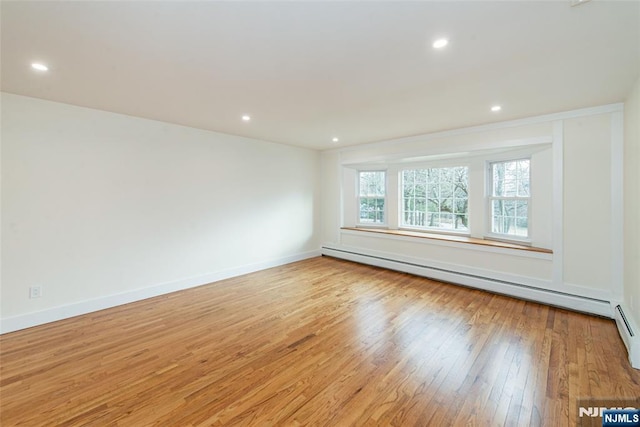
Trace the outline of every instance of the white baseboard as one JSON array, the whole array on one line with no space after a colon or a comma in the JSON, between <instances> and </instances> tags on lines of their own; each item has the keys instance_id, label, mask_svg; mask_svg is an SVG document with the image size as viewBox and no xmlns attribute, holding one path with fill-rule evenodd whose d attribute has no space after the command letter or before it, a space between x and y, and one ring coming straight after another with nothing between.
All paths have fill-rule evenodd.
<instances>
[{"instance_id":1,"label":"white baseboard","mask_svg":"<svg viewBox=\"0 0 640 427\"><path fill-rule=\"evenodd\" d=\"M75 303L51 308L44 310L6 318L0 319L0 334L11 332L68 318L101 310L194 287L278 266L322 255L320 250L315 250L248 265L183 279L159 284L153 286Z\"/></svg>"},{"instance_id":2,"label":"white baseboard","mask_svg":"<svg viewBox=\"0 0 640 427\"><path fill-rule=\"evenodd\" d=\"M499 279L477 275L461 270L449 270L429 265L424 261L409 262L389 254L383 257L372 254L360 249L356 250L345 250L341 248L325 246L321 249L323 254L334 257L404 272L443 281L454 283L551 305L612 318L613 314L609 300L601 299L568 293L535 286L538 281L534 280L520 280L516 282L505 281L502 275Z\"/></svg>"},{"instance_id":3,"label":"white baseboard","mask_svg":"<svg viewBox=\"0 0 640 427\"><path fill-rule=\"evenodd\" d=\"M624 303L612 302L611 305L618 330L628 351L628 355L631 366L636 369L640 369L640 328L631 313L632 313ZM620 311L616 308L620 306Z\"/></svg>"}]
</instances>

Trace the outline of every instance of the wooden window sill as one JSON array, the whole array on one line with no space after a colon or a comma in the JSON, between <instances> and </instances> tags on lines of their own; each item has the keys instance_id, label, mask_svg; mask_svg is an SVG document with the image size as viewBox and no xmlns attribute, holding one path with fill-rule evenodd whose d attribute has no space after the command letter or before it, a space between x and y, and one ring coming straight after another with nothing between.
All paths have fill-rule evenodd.
<instances>
[{"instance_id":1,"label":"wooden window sill","mask_svg":"<svg viewBox=\"0 0 640 427\"><path fill-rule=\"evenodd\" d=\"M470 244L487 246L491 247L512 249L550 254L554 252L548 249L516 244L462 236L449 235L433 233L413 231L399 230L394 230L375 228L364 228L342 227L341 230L349 230L363 232L376 233L390 235L413 237L418 238L438 240Z\"/></svg>"}]
</instances>

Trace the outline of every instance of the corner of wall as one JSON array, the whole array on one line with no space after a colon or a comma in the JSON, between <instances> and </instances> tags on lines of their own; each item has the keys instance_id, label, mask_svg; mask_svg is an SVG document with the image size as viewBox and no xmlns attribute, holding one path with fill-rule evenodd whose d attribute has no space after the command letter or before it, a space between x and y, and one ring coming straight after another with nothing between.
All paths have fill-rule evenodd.
<instances>
[{"instance_id":1,"label":"corner of wall","mask_svg":"<svg viewBox=\"0 0 640 427\"><path fill-rule=\"evenodd\" d=\"M624 179L624 276L624 302L626 306L628 315L634 319L636 323L640 322L640 265L637 261L640 256L640 226L637 221L640 216L640 77L639 75L624 104L624 163L623 167ZM640 359L640 349L636 347L637 358Z\"/></svg>"}]
</instances>

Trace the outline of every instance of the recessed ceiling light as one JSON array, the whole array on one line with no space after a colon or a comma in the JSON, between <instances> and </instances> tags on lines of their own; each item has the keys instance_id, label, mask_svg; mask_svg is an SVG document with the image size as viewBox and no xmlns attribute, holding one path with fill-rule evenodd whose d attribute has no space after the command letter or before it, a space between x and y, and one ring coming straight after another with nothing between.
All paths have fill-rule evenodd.
<instances>
[{"instance_id":1,"label":"recessed ceiling light","mask_svg":"<svg viewBox=\"0 0 640 427\"><path fill-rule=\"evenodd\" d=\"M332 137L332 142L336 143L339 142L339 138L335 137L333 139Z\"/></svg>"},{"instance_id":2,"label":"recessed ceiling light","mask_svg":"<svg viewBox=\"0 0 640 427\"><path fill-rule=\"evenodd\" d=\"M247 122L251 120L251 117L248 115L243 115L242 118L243 121Z\"/></svg>"},{"instance_id":3,"label":"recessed ceiling light","mask_svg":"<svg viewBox=\"0 0 640 427\"><path fill-rule=\"evenodd\" d=\"M499 105L495 105L491 107L491 111L494 112L496 112L501 111L502 107Z\"/></svg>"},{"instance_id":4,"label":"recessed ceiling light","mask_svg":"<svg viewBox=\"0 0 640 427\"><path fill-rule=\"evenodd\" d=\"M439 49L443 48L448 45L448 41L446 38L442 38L435 41L434 42L432 46L433 46L433 48Z\"/></svg>"},{"instance_id":5,"label":"recessed ceiling light","mask_svg":"<svg viewBox=\"0 0 640 427\"><path fill-rule=\"evenodd\" d=\"M591 0L570 0L570 5L571 7L578 6L582 4L586 3Z\"/></svg>"},{"instance_id":6,"label":"recessed ceiling light","mask_svg":"<svg viewBox=\"0 0 640 427\"><path fill-rule=\"evenodd\" d=\"M41 63L32 63L31 65L33 69L40 71L48 71L48 67L45 65Z\"/></svg>"}]
</instances>

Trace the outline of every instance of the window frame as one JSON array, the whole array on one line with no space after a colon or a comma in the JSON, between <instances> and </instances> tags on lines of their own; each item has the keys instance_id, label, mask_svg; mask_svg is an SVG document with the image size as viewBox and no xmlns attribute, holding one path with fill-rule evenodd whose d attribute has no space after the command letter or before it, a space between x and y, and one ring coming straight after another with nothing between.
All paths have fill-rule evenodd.
<instances>
[{"instance_id":1,"label":"window frame","mask_svg":"<svg viewBox=\"0 0 640 427\"><path fill-rule=\"evenodd\" d=\"M397 199L398 207L398 230L404 230L448 235L465 236L470 236L471 234L469 207L471 195L470 165L466 161L460 162L452 162L436 162L427 164L423 163L403 166L398 171L398 195ZM467 172L467 230L446 229L438 227L418 226L404 225L404 172L407 171L437 169L452 169L454 168L466 168Z\"/></svg>"},{"instance_id":2,"label":"window frame","mask_svg":"<svg viewBox=\"0 0 640 427\"><path fill-rule=\"evenodd\" d=\"M485 193L486 207L485 211L486 219L486 230L484 234L485 238L492 240L521 244L530 246L532 243L532 203L533 199L532 194L531 163L531 155L526 156L522 156L487 160L485 170L486 184ZM519 162L517 161L529 160L529 195L525 197L523 196L494 196L493 193L494 184L493 179L493 165L502 163ZM527 236L519 236L511 234L493 233L493 200L502 200L527 201Z\"/></svg>"},{"instance_id":3,"label":"window frame","mask_svg":"<svg viewBox=\"0 0 640 427\"><path fill-rule=\"evenodd\" d=\"M387 169L373 168L372 169L366 168L356 170L356 219L355 223L357 227L366 228L388 228L388 214L389 210L388 203L388 173ZM383 197L384 201L383 216L384 222L361 222L360 207L361 196L360 193L360 174L364 172L380 172L384 174L384 195Z\"/></svg>"}]
</instances>

